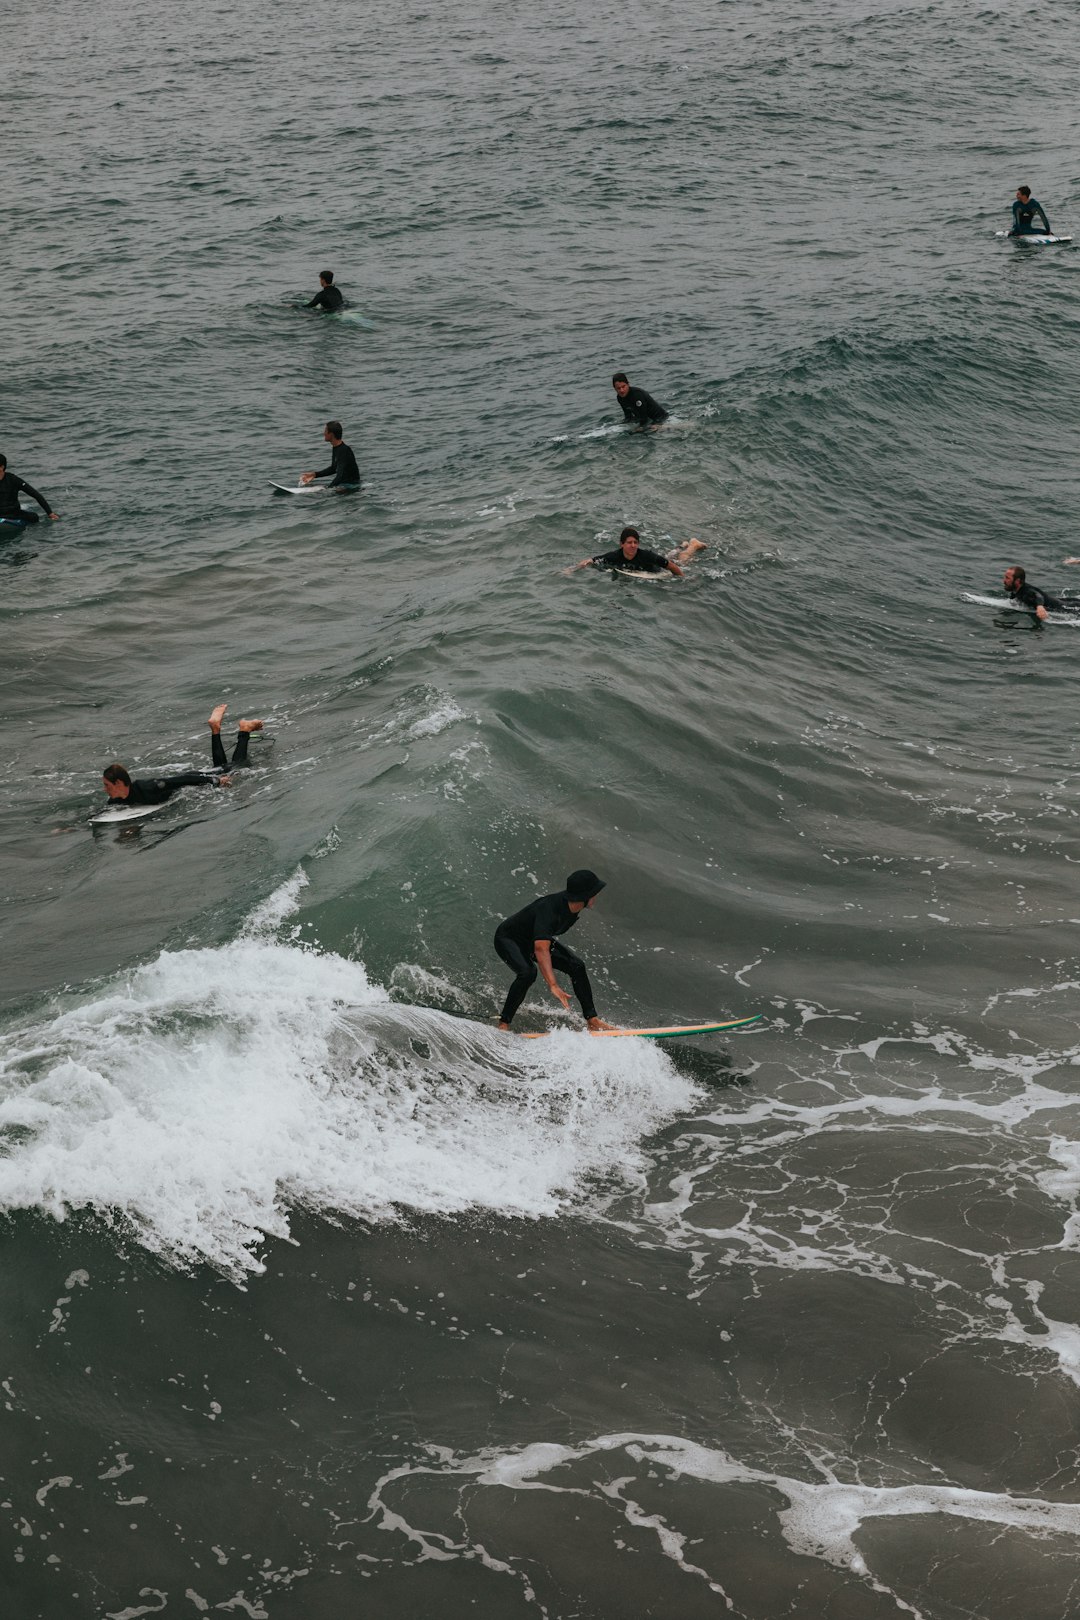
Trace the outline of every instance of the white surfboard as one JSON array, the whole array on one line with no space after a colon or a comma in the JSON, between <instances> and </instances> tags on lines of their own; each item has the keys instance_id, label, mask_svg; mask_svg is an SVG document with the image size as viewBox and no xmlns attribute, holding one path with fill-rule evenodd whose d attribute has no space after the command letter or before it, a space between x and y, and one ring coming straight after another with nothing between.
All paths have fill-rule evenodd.
<instances>
[{"instance_id":1,"label":"white surfboard","mask_svg":"<svg viewBox=\"0 0 1080 1620\"><path fill-rule=\"evenodd\" d=\"M617 567L610 570L615 575L641 583L659 584L677 577L668 570L648 572L637 570L622 569Z\"/></svg>"},{"instance_id":2,"label":"white surfboard","mask_svg":"<svg viewBox=\"0 0 1080 1620\"><path fill-rule=\"evenodd\" d=\"M289 495L325 494L328 487L314 483L286 486L271 480L271 487L278 493Z\"/></svg>"},{"instance_id":3,"label":"white surfboard","mask_svg":"<svg viewBox=\"0 0 1080 1620\"><path fill-rule=\"evenodd\" d=\"M586 1030L579 1032L592 1038L611 1037L630 1037L654 1039L667 1039L686 1036L722 1033L747 1028L759 1022L763 1015L755 1014L744 1017L717 1022L682 1026L655 1026L636 1028L618 1028L594 1031ZM523 1033L523 1038L533 1039L546 1037L551 1031Z\"/></svg>"},{"instance_id":4,"label":"white surfboard","mask_svg":"<svg viewBox=\"0 0 1080 1620\"><path fill-rule=\"evenodd\" d=\"M90 825L109 825L142 820L166 808L166 802L162 804L126 807L121 805L107 809L91 818Z\"/></svg>"},{"instance_id":5,"label":"white surfboard","mask_svg":"<svg viewBox=\"0 0 1080 1620\"><path fill-rule=\"evenodd\" d=\"M1071 235L1062 236L1042 233L1026 233L1016 236L1007 231L999 231L994 234L999 238L1010 239L1019 243L1050 245L1071 243L1073 239Z\"/></svg>"}]
</instances>

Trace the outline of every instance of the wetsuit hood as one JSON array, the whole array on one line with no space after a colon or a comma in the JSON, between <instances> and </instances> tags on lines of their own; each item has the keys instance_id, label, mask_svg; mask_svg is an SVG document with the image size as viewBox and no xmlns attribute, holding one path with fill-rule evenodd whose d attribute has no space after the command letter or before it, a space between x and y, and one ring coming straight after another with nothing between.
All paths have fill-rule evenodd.
<instances>
[{"instance_id":1,"label":"wetsuit hood","mask_svg":"<svg viewBox=\"0 0 1080 1620\"><path fill-rule=\"evenodd\" d=\"M578 869L569 875L566 881L566 894L571 901L587 901L597 895L607 884L589 869Z\"/></svg>"}]
</instances>

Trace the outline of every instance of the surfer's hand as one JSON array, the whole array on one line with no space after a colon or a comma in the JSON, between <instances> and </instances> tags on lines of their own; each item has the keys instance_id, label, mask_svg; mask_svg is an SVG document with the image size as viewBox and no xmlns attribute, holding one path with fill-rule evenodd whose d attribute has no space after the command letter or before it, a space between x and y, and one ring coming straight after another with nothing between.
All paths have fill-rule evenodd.
<instances>
[{"instance_id":1,"label":"surfer's hand","mask_svg":"<svg viewBox=\"0 0 1080 1620\"><path fill-rule=\"evenodd\" d=\"M570 1001L569 994L557 984L552 984L549 988L553 996L560 1002L564 1009L569 1009Z\"/></svg>"},{"instance_id":2,"label":"surfer's hand","mask_svg":"<svg viewBox=\"0 0 1080 1620\"><path fill-rule=\"evenodd\" d=\"M230 786L232 783L232 777L229 775L224 775L218 778L218 786Z\"/></svg>"},{"instance_id":3,"label":"surfer's hand","mask_svg":"<svg viewBox=\"0 0 1080 1620\"><path fill-rule=\"evenodd\" d=\"M315 476L314 472L305 472L300 475L300 484L309 484L314 480Z\"/></svg>"},{"instance_id":4,"label":"surfer's hand","mask_svg":"<svg viewBox=\"0 0 1080 1620\"><path fill-rule=\"evenodd\" d=\"M51 521L55 521L59 520L60 514L56 513L55 511L51 511L48 515Z\"/></svg>"}]
</instances>

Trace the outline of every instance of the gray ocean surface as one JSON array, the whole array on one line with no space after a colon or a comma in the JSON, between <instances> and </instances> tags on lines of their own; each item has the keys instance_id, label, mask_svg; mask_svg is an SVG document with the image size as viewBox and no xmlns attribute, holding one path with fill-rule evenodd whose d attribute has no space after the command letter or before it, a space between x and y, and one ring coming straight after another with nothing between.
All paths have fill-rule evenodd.
<instances>
[{"instance_id":1,"label":"gray ocean surface","mask_svg":"<svg viewBox=\"0 0 1080 1620\"><path fill-rule=\"evenodd\" d=\"M1005 611L993 600L1012 561L1050 590L1068 587L1080 505L1080 251L995 240L1022 181L1080 241L1075 5L808 0L350 6L9 0L5 13L2 451L62 516L0 543L2 1030L0 1073L0 1611L12 1620L123 1620L225 1613L257 1620L638 1620L1074 1620L1080 1609L1080 898L1076 891L1080 626ZM491 1027L509 978L489 943L496 920L586 865L608 886L574 933L608 1020L646 1025L765 1014L754 1034L672 1045L585 1039L540 987L518 1019L549 1040L509 1041ZM186 792L138 828L91 828L106 762L146 775L208 764L207 714L217 700L267 725L231 790ZM681 583L563 573L632 521L657 550L696 534L710 547ZM269 485L326 462L324 420L340 416L366 481L356 497L276 498ZM620 367L673 412L660 433L625 430L609 382ZM351 319L302 311L325 264L337 271Z\"/></svg>"}]
</instances>

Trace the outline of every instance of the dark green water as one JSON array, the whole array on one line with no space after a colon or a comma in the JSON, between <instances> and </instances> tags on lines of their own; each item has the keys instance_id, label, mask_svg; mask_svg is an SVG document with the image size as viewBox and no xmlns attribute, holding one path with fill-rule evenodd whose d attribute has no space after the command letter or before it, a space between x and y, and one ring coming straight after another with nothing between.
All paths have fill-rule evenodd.
<instances>
[{"instance_id":1,"label":"dark green water","mask_svg":"<svg viewBox=\"0 0 1080 1620\"><path fill-rule=\"evenodd\" d=\"M874 3L395 8L375 17L328 5L124 10L16 0L5 17L5 454L63 516L0 544L4 1056L0 1082L3 1315L0 1594L16 1620L234 1613L262 1620L437 1617L1071 1620L1080 1524L1080 1301L1076 627L1004 612L990 601L1011 561L1048 589L1067 588L1077 537L1078 253L998 242L1017 183L1030 183L1060 230L1080 229L1073 114L1080 41L1073 7ZM609 1020L651 1024L764 1012L755 1034L679 1047L586 1040L536 991L520 1019L552 1040L509 1042L491 1029L508 978L489 945L495 921L585 864L608 886L575 933ZM139 829L90 829L103 764L119 757L143 775L204 765L207 712L219 699L267 724L232 790L185 794ZM631 523L659 550L695 533L710 544L685 581L648 585L565 570ZM325 419L340 416L366 478L358 498L274 499L269 484L324 463ZM608 379L620 367L673 411L662 433L623 432ZM368 325L300 313L327 263Z\"/></svg>"}]
</instances>

